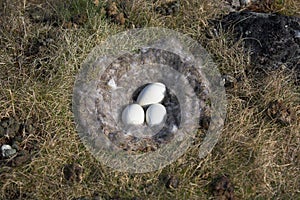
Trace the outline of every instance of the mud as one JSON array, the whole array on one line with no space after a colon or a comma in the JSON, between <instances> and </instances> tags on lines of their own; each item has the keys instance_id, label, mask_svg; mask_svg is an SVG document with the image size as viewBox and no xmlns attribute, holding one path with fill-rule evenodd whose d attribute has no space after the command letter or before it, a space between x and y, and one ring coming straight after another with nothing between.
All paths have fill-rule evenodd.
<instances>
[{"instance_id":1,"label":"mud","mask_svg":"<svg viewBox=\"0 0 300 200\"><path fill-rule=\"evenodd\" d=\"M76 163L71 163L73 164L68 164L63 167L63 172L65 180L66 180L70 183L78 182L80 183L82 181L83 175L84 170L82 166Z\"/></svg>"},{"instance_id":2,"label":"mud","mask_svg":"<svg viewBox=\"0 0 300 200\"><path fill-rule=\"evenodd\" d=\"M223 175L224 176L220 176L214 179L211 184L211 191L213 194L215 198L215 199L220 200L233 200L235 199L234 194L234 188L231 182L228 177Z\"/></svg>"},{"instance_id":3,"label":"mud","mask_svg":"<svg viewBox=\"0 0 300 200\"><path fill-rule=\"evenodd\" d=\"M0 159L0 167L4 166L17 167L29 162L34 155L38 147L38 146L33 140L28 140L28 135L36 133L36 129L34 123L34 121L30 120L24 121L20 120L16 117L11 117L7 118L0 119L0 146L5 145L3 144L9 145L16 150L16 153L8 157L3 157L1 152Z\"/></svg>"},{"instance_id":4,"label":"mud","mask_svg":"<svg viewBox=\"0 0 300 200\"><path fill-rule=\"evenodd\" d=\"M242 39L246 51L251 53L252 69L248 70L254 71L257 73L267 74L271 70L285 70L293 75L298 86L299 85L300 77L300 18L296 17L285 16L277 14L258 13L254 12L244 11L242 12L233 12L224 17L215 25L217 30L223 29L228 30L233 30L235 42Z\"/></svg>"}]
</instances>

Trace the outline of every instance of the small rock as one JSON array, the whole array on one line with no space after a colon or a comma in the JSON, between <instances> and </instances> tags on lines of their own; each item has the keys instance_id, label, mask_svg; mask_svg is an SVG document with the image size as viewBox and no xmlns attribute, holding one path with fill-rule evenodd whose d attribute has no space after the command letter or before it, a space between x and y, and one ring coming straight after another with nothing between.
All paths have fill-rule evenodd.
<instances>
[{"instance_id":1,"label":"small rock","mask_svg":"<svg viewBox=\"0 0 300 200\"><path fill-rule=\"evenodd\" d=\"M166 187L169 188L174 188L172 189L178 188L179 184L180 181L179 181L178 177L174 176L170 176L168 180L167 179Z\"/></svg>"},{"instance_id":2,"label":"small rock","mask_svg":"<svg viewBox=\"0 0 300 200\"><path fill-rule=\"evenodd\" d=\"M166 188L171 189L173 189L178 188L180 181L178 177L174 175L170 174L168 174L162 173L164 174L160 174L159 177L160 181L164 184Z\"/></svg>"},{"instance_id":3,"label":"small rock","mask_svg":"<svg viewBox=\"0 0 300 200\"><path fill-rule=\"evenodd\" d=\"M171 130L172 133L176 133L178 131L178 127L175 125L173 125L171 129Z\"/></svg>"},{"instance_id":4,"label":"small rock","mask_svg":"<svg viewBox=\"0 0 300 200\"><path fill-rule=\"evenodd\" d=\"M113 90L117 89L117 85L114 80L113 78L109 80L107 84L112 90Z\"/></svg>"},{"instance_id":5,"label":"small rock","mask_svg":"<svg viewBox=\"0 0 300 200\"><path fill-rule=\"evenodd\" d=\"M14 149L9 145L5 144L1 146L2 157L3 156L5 158L7 158L15 154L16 153L16 149Z\"/></svg>"},{"instance_id":6,"label":"small rock","mask_svg":"<svg viewBox=\"0 0 300 200\"><path fill-rule=\"evenodd\" d=\"M244 6L249 4L254 1L252 0L253 1L249 0L240 0L241 5L242 5Z\"/></svg>"},{"instance_id":7,"label":"small rock","mask_svg":"<svg viewBox=\"0 0 300 200\"><path fill-rule=\"evenodd\" d=\"M295 32L295 36L296 38L300 38L300 30L296 30Z\"/></svg>"},{"instance_id":8,"label":"small rock","mask_svg":"<svg viewBox=\"0 0 300 200\"><path fill-rule=\"evenodd\" d=\"M224 82L224 87L228 88L232 88L236 86L237 81L235 77L231 76L226 74L227 75L223 75L222 77Z\"/></svg>"}]
</instances>

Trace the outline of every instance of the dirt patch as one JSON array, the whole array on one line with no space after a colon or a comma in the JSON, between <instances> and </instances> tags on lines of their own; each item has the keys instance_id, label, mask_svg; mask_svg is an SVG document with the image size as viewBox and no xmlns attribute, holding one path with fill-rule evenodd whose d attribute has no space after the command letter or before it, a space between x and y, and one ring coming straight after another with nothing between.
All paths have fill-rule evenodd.
<instances>
[{"instance_id":1,"label":"dirt patch","mask_svg":"<svg viewBox=\"0 0 300 200\"><path fill-rule=\"evenodd\" d=\"M292 122L296 120L296 113L294 109L295 108L289 107L282 101L276 100L277 101L270 102L267 109L267 114L271 119L275 119L278 122L284 125L288 125L292 123Z\"/></svg>"},{"instance_id":2,"label":"dirt patch","mask_svg":"<svg viewBox=\"0 0 300 200\"><path fill-rule=\"evenodd\" d=\"M0 158L0 167L5 165L13 167L20 166L26 163L30 162L31 159L35 151L38 147L36 143L32 140L28 139L29 135L34 134L36 130L35 126L32 120L22 121L17 118L12 117L8 118L4 118L0 120L0 144L1 148L6 145L11 147L10 152L5 152L4 148L2 148Z\"/></svg>"},{"instance_id":3,"label":"dirt patch","mask_svg":"<svg viewBox=\"0 0 300 200\"><path fill-rule=\"evenodd\" d=\"M53 26L58 26L62 23L60 19L52 12L47 7L47 5L39 4L39 5L32 3L34 4L29 4L25 11L27 12L28 16L32 23L39 23L50 24Z\"/></svg>"},{"instance_id":4,"label":"dirt patch","mask_svg":"<svg viewBox=\"0 0 300 200\"><path fill-rule=\"evenodd\" d=\"M180 178L176 175L167 173L163 173L159 175L159 180L161 183L162 184L168 189L175 189L179 187L180 185Z\"/></svg>"},{"instance_id":5,"label":"dirt patch","mask_svg":"<svg viewBox=\"0 0 300 200\"><path fill-rule=\"evenodd\" d=\"M171 1L169 2L164 3L161 5L156 7L155 10L158 13L162 15L166 15L164 16L170 15L174 15L178 13L180 6L180 2L178 1Z\"/></svg>"},{"instance_id":6,"label":"dirt patch","mask_svg":"<svg viewBox=\"0 0 300 200\"><path fill-rule=\"evenodd\" d=\"M72 164L68 164L63 167L63 171L64 177L69 183L80 182L82 181L82 178L84 170L79 164L73 163Z\"/></svg>"},{"instance_id":7,"label":"dirt patch","mask_svg":"<svg viewBox=\"0 0 300 200\"><path fill-rule=\"evenodd\" d=\"M234 200L234 190L233 186L231 182L227 176L221 176L216 178L215 178L211 184L211 190L213 194L217 200Z\"/></svg>"},{"instance_id":8,"label":"dirt patch","mask_svg":"<svg viewBox=\"0 0 300 200\"><path fill-rule=\"evenodd\" d=\"M221 26L217 26L218 29L233 30L235 40L243 39L245 49L251 53L251 60L255 72L259 73L263 73L271 70L282 69L286 70L290 72L295 72L295 79L297 84L299 84L300 78L300 18L285 16L277 14L270 14L245 11L243 12L233 12L221 19Z\"/></svg>"}]
</instances>

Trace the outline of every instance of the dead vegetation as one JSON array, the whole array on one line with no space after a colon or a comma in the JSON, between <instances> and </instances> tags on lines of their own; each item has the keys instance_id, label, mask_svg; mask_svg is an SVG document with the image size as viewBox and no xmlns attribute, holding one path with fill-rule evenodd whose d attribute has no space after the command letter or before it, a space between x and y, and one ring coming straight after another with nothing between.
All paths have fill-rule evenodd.
<instances>
[{"instance_id":1,"label":"dead vegetation","mask_svg":"<svg viewBox=\"0 0 300 200\"><path fill-rule=\"evenodd\" d=\"M156 1L146 1L138 0L129 6L115 2L119 13L107 13L107 2L82 0L60 2L56 1L29 0L25 1L2 1L0 14L0 121L4 131L0 139L0 144L16 142L19 149L14 157L0 159L0 199L79 199L79 197L89 199L199 199L219 198L254 199L295 199L299 197L300 161L299 155L300 149L300 104L299 87L293 84L292 75L280 70L271 72L266 76L262 77L250 71L251 67L249 55L243 51L242 42L233 43L230 39L231 33L225 32L215 36L207 21L227 12L221 8L221 1L180 1L179 10L168 15L156 11L155 6L164 8L166 4ZM88 151L81 142L76 131L71 106L73 84L81 64L93 47L105 40L108 36L133 27L147 27L156 26L174 29L189 35L200 42L212 55L222 74L235 78L234 87L226 87L228 102L226 123L221 139L212 152L204 159L199 159L197 145L192 146L188 152L174 163L159 171L143 174L131 174L115 172L98 162ZM299 14L298 1L276 1L276 9L289 14ZM16 158L26 155L24 161L12 166ZM14 119L12 125L3 127L6 119ZM220 182L211 187L216 177L222 177ZM6 136L8 127L14 133L10 137ZM124 20L114 18L122 12Z\"/></svg>"}]
</instances>

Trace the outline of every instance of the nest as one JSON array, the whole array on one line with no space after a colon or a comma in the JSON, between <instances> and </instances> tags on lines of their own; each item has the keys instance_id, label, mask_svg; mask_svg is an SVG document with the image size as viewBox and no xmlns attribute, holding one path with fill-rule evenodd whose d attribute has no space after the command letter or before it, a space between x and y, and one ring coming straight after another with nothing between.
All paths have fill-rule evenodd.
<instances>
[{"instance_id":1,"label":"nest","mask_svg":"<svg viewBox=\"0 0 300 200\"><path fill-rule=\"evenodd\" d=\"M208 119L210 114L209 109L208 97L209 91L202 75L188 58L165 50L154 48L143 48L135 53L125 53L110 63L100 77L97 86L98 96L95 100L96 108L96 115L99 122L99 127L102 132L110 141L114 145L121 149L134 154L144 152L155 151L163 145L169 143L175 136L180 137L176 132L182 125L182 117L191 121L197 114L198 126L203 128L203 119ZM162 104L166 107L167 113L167 119L163 126L152 128L146 126L140 127L125 127L120 118L122 111L126 105L135 102L140 91L150 82L161 82L165 84L167 88L166 94ZM180 99L176 95L174 90L184 90L189 91L190 95L195 94L197 98L197 102L192 102L195 100L188 96L182 97L180 94ZM187 106L193 109L194 116L183 116L185 112L183 108ZM113 80L116 84L116 88L112 88L107 84ZM103 64L103 59L95 63L95 67ZM187 84L192 87L187 88Z\"/></svg>"}]
</instances>

